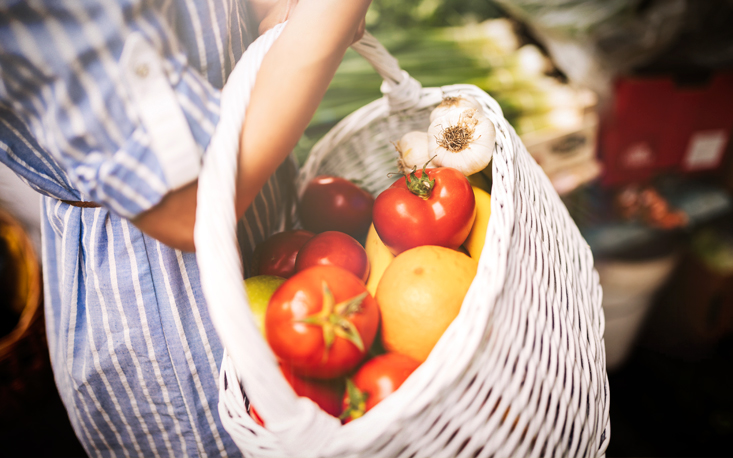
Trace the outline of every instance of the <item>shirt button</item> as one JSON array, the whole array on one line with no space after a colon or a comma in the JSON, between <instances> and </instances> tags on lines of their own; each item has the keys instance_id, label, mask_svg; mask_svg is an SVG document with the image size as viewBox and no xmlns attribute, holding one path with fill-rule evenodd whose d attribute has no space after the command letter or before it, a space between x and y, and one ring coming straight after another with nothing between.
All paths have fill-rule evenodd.
<instances>
[{"instance_id":1,"label":"shirt button","mask_svg":"<svg viewBox=\"0 0 733 458\"><path fill-rule=\"evenodd\" d=\"M149 68L148 64L144 63L140 64L135 67L135 74L141 78L146 78L149 74Z\"/></svg>"}]
</instances>

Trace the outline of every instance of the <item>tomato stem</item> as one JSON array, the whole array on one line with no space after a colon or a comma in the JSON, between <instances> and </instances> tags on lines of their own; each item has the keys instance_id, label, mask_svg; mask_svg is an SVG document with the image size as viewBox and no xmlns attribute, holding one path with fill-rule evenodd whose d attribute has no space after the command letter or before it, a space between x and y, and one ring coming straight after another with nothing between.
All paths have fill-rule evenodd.
<instances>
[{"instance_id":1,"label":"tomato stem","mask_svg":"<svg viewBox=\"0 0 733 458\"><path fill-rule=\"evenodd\" d=\"M356 327L348 318L352 315L361 311L361 304L368 293L364 292L337 304L335 303L335 299L330 289L324 280L322 286L323 305L321 311L315 314L306 317L297 321L303 323L322 327L324 343L327 352L324 352L324 361L336 337L341 337L351 342L363 353L364 347L363 341Z\"/></svg>"},{"instance_id":2,"label":"tomato stem","mask_svg":"<svg viewBox=\"0 0 733 458\"><path fill-rule=\"evenodd\" d=\"M432 156L424 165L421 176L417 178L415 165L409 174L405 173L405 178L407 185L409 191L418 196L424 199L428 199L434 187L435 180L430 180L426 172L426 169L429 163L437 156Z\"/></svg>"},{"instance_id":3,"label":"tomato stem","mask_svg":"<svg viewBox=\"0 0 733 458\"><path fill-rule=\"evenodd\" d=\"M366 402L368 398L368 393L363 392L354 384L352 380L347 378L346 381L346 386L348 401L348 405L344 411L338 418L343 421L347 419L352 420L359 418L366 412Z\"/></svg>"}]
</instances>

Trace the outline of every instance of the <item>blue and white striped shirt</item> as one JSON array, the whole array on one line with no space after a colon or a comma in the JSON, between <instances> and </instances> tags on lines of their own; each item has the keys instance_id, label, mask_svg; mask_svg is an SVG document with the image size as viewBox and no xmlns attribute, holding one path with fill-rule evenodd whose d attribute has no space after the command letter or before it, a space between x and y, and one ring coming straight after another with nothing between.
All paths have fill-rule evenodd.
<instances>
[{"instance_id":1,"label":"blue and white striped shirt","mask_svg":"<svg viewBox=\"0 0 733 458\"><path fill-rule=\"evenodd\" d=\"M142 233L127 220L157 204L166 193L192 181L197 176L203 154L219 119L219 90L253 36L245 4L239 0L10 0L0 3L0 159L32 187L44 195L42 208L45 305L49 347L57 385L76 433L90 456L200 456L239 455L238 450L221 425L217 410L218 372L223 350L206 311L194 255L173 250ZM294 167L290 160L269 180L239 226L244 260L250 258L252 246L284 224L283 202L290 193ZM78 208L60 200L99 202L103 208Z\"/></svg>"}]
</instances>

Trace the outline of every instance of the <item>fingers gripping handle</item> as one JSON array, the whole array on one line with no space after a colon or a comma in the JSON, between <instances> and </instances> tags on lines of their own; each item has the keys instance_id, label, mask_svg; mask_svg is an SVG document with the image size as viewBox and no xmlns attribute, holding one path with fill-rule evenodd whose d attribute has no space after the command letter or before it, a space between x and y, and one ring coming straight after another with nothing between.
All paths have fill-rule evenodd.
<instances>
[{"instance_id":1,"label":"fingers gripping handle","mask_svg":"<svg viewBox=\"0 0 733 458\"><path fill-rule=\"evenodd\" d=\"M414 106L419 102L422 88L421 84L400 68L398 62L374 36L365 31L363 38L358 42L353 44L352 48L370 63L384 80L380 90L387 98L391 111L400 111Z\"/></svg>"}]
</instances>

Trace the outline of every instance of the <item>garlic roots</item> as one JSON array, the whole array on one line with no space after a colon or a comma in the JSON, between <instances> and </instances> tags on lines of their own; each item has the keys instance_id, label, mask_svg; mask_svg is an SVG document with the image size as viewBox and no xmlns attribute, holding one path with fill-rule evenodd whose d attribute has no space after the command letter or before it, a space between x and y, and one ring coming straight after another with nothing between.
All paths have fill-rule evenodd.
<instances>
[{"instance_id":1,"label":"garlic roots","mask_svg":"<svg viewBox=\"0 0 733 458\"><path fill-rule=\"evenodd\" d=\"M450 167L457 169L467 176L479 172L488 166L493 155L496 133L493 123L476 108L469 109L453 109L431 122L428 132L429 141L428 156L435 157L433 164L437 166Z\"/></svg>"}]
</instances>

